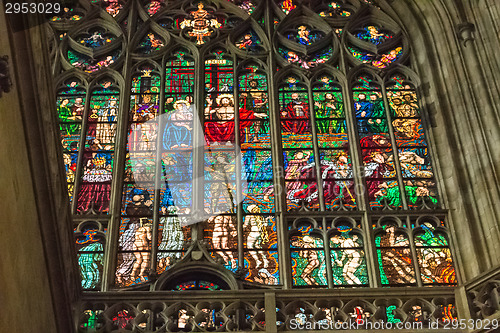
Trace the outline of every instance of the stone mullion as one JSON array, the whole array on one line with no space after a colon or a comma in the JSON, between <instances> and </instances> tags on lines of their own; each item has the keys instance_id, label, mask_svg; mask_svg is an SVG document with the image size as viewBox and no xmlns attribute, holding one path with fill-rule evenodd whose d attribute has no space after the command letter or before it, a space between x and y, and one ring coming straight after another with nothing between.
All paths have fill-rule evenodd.
<instances>
[{"instance_id":1,"label":"stone mullion","mask_svg":"<svg viewBox=\"0 0 500 333\"><path fill-rule=\"evenodd\" d=\"M390 106L387 99L387 92L384 83L381 88L382 97L384 105L386 119L387 123L387 127L389 132L390 137L394 160L394 165L398 181L399 188L404 210L408 210L408 206L403 178L400 165L399 156L399 151L397 143L392 124L392 120L390 114Z\"/></svg>"},{"instance_id":2,"label":"stone mullion","mask_svg":"<svg viewBox=\"0 0 500 333\"><path fill-rule=\"evenodd\" d=\"M106 288L111 287L114 267L116 262L117 246L119 235L119 229L121 217L121 204L123 185L123 179L125 162L127 138L128 117L130 100L130 94L124 91L130 91L131 84L130 81L130 75L127 76L125 84L120 93L119 114L117 118L117 129L115 139L115 143L113 161L114 165L110 199L110 216L108 229L111 236L108 243L109 244L108 253L106 257L108 266L107 269L107 283L102 285ZM128 58L125 66L127 70L126 73L130 73L130 61Z\"/></svg>"},{"instance_id":3,"label":"stone mullion","mask_svg":"<svg viewBox=\"0 0 500 333\"><path fill-rule=\"evenodd\" d=\"M240 146L239 107L239 85L238 74L236 70L237 66L237 60L236 56L233 56L233 83L234 105L234 118L235 138L234 142L235 150L235 172L236 194L236 201L237 205L236 210L237 215L236 222L237 220L238 261L238 265L240 268L244 266L243 239L243 204L242 183L241 179L242 171L241 161L243 156Z\"/></svg>"},{"instance_id":4,"label":"stone mullion","mask_svg":"<svg viewBox=\"0 0 500 333\"><path fill-rule=\"evenodd\" d=\"M368 195L366 188L366 184L364 174L364 169L361 151L359 134L357 130L357 123L355 117L351 85L345 80L342 87L343 93L344 116L345 117L351 157L353 174L353 179L355 183L356 203L357 209L364 213L362 219L363 240L369 283L370 288L375 288L380 286L380 278L377 269L377 255L372 228ZM341 67L347 78L347 73L349 72L349 68L343 52L340 52L340 59Z\"/></svg>"},{"instance_id":5,"label":"stone mullion","mask_svg":"<svg viewBox=\"0 0 500 333\"><path fill-rule=\"evenodd\" d=\"M274 81L274 76L271 69L270 82L274 83L269 91L271 142L271 154L277 158L273 158L273 170L274 188L276 224L278 236L278 246L279 256L280 276L281 282L285 289L291 288L291 277L290 256L288 234L288 222L286 218L287 214L286 192L283 152L281 132L281 127L279 117L279 97L275 94L278 84ZM275 59L270 59L271 65Z\"/></svg>"},{"instance_id":6,"label":"stone mullion","mask_svg":"<svg viewBox=\"0 0 500 333\"><path fill-rule=\"evenodd\" d=\"M326 218L322 218L322 233L324 245L323 247L324 249L325 259L327 271L327 282L328 288L334 288L335 286L333 282L333 271L331 259L331 251L330 247L328 233L327 235L328 230L327 225Z\"/></svg>"},{"instance_id":7,"label":"stone mullion","mask_svg":"<svg viewBox=\"0 0 500 333\"><path fill-rule=\"evenodd\" d=\"M325 211L324 195L323 188L323 181L321 171L320 155L320 151L318 145L318 139L316 127L316 122L313 99L314 99L311 86L311 82L308 82L308 99L310 116L309 119L309 123L311 130L312 136L312 140L314 156L316 175L317 186L318 190L319 208L320 211Z\"/></svg>"},{"instance_id":8,"label":"stone mullion","mask_svg":"<svg viewBox=\"0 0 500 333\"><path fill-rule=\"evenodd\" d=\"M313 146L316 175L317 183L319 204L320 206L319 211L326 211L324 200L323 183L321 170L320 151L318 145L318 139L316 127L316 122L314 106L314 97L313 92L311 86L311 82L309 82L308 87L308 98L310 114L310 121L311 131L313 139L312 142ZM333 277L330 254L328 239L326 232L327 230L325 220L323 217L322 222L322 226L323 228L322 233L324 245L324 251L327 273L327 284L329 288L333 288Z\"/></svg>"},{"instance_id":9,"label":"stone mullion","mask_svg":"<svg viewBox=\"0 0 500 333\"><path fill-rule=\"evenodd\" d=\"M151 245L151 259L150 266L151 274L156 274L156 265L158 249L159 221L160 216L159 211L160 211L161 191L160 192L161 184L162 152L162 147L163 129L165 125L164 107L165 105L165 84L166 73L165 62L163 60L160 71L160 81L159 106L156 121L157 130L155 164L155 171L154 178L155 176L154 197L155 199L153 203L153 225ZM153 288L153 283L150 287Z\"/></svg>"},{"instance_id":10,"label":"stone mullion","mask_svg":"<svg viewBox=\"0 0 500 333\"><path fill-rule=\"evenodd\" d=\"M288 227L286 219L286 194L284 178L284 167L281 131L280 125L278 89L278 85L275 79L275 71L277 67L272 47L270 47L267 61L268 69L267 74L268 86L269 122L271 138L271 154L273 157L273 173L274 193L276 228L278 236L278 263L280 278L280 282L286 290L291 288L291 277L290 256L288 236ZM270 2L267 2L266 14L267 30L267 35L272 37L273 29L273 16ZM272 45L272 39L269 44Z\"/></svg>"},{"instance_id":11,"label":"stone mullion","mask_svg":"<svg viewBox=\"0 0 500 333\"><path fill-rule=\"evenodd\" d=\"M87 86L84 111L82 117L81 127L81 131L79 143L79 147L77 155L77 166L76 170L74 183L73 188L73 197L71 203L71 211L74 216L79 218L79 215L76 215L76 208L78 196L77 196L81 181L81 174L83 171L83 157L85 148L86 134L88 124L88 117L90 106L90 101L92 94L90 86ZM62 123L58 121L58 127ZM59 136L61 135L59 132Z\"/></svg>"},{"instance_id":12,"label":"stone mullion","mask_svg":"<svg viewBox=\"0 0 500 333\"><path fill-rule=\"evenodd\" d=\"M124 85L120 91L119 112L116 121L116 131L114 153L113 159L114 165L110 201L110 217L108 225L107 245L106 246L103 272L102 291L108 291L112 287L114 279L114 273L116 266L118 249L119 229L121 222L121 202L122 196L125 161L127 142L128 118L130 106L131 74L132 62L131 55L127 53L124 61L123 68ZM129 19L135 17L135 11L131 11ZM127 42L129 42L131 37L127 36ZM130 36L132 28L128 32Z\"/></svg>"},{"instance_id":13,"label":"stone mullion","mask_svg":"<svg viewBox=\"0 0 500 333\"><path fill-rule=\"evenodd\" d=\"M205 182L204 175L204 151L205 147L203 131L204 109L204 90L203 88L205 79L204 62L204 58L201 51L197 55L193 54L195 60L194 69L194 87L192 95L195 107L193 118L192 155L192 219L202 221L204 213L204 186ZM193 242L201 241L203 238L203 223L196 223L191 232Z\"/></svg>"},{"instance_id":14,"label":"stone mullion","mask_svg":"<svg viewBox=\"0 0 500 333\"><path fill-rule=\"evenodd\" d=\"M411 254L414 265L414 269L416 282L418 287L422 287L423 286L423 282L421 276L420 267L418 261L418 257L416 251L417 251L414 239L413 230L412 231L411 221L409 216L406 216L406 222L407 230L409 241Z\"/></svg>"}]
</instances>

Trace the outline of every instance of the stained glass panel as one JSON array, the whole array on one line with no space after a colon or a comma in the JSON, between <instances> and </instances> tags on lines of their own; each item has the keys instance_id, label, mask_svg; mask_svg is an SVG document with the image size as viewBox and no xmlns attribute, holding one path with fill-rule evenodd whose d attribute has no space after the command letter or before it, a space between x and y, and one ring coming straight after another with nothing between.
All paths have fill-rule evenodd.
<instances>
[{"instance_id":1,"label":"stained glass panel","mask_svg":"<svg viewBox=\"0 0 500 333\"><path fill-rule=\"evenodd\" d=\"M102 233L97 229L93 228L86 228L81 232L76 234L76 244L78 252L77 258L80 271L82 288L87 289L99 289L102 280L104 260L104 248L105 240Z\"/></svg>"},{"instance_id":2,"label":"stained glass panel","mask_svg":"<svg viewBox=\"0 0 500 333\"><path fill-rule=\"evenodd\" d=\"M368 285L367 266L365 258L365 253L363 249L363 242L361 236L353 233L351 228L343 227L336 229L339 231L330 238L330 241L333 282L334 285Z\"/></svg>"},{"instance_id":3,"label":"stained glass panel","mask_svg":"<svg viewBox=\"0 0 500 333\"><path fill-rule=\"evenodd\" d=\"M311 226L301 226L297 231L298 233L290 237L291 251L291 263L293 282L293 286L326 286L327 284L325 255L324 246L322 237L314 233Z\"/></svg>"},{"instance_id":4,"label":"stained glass panel","mask_svg":"<svg viewBox=\"0 0 500 333\"><path fill-rule=\"evenodd\" d=\"M82 130L82 119L84 115L85 105L85 90L80 87L78 81L70 81L66 88L59 93L57 100L57 112L62 145L63 149L63 158L66 174L66 179L68 186L68 193L71 201L74 193L74 186L77 169L78 155Z\"/></svg>"},{"instance_id":5,"label":"stained glass panel","mask_svg":"<svg viewBox=\"0 0 500 333\"><path fill-rule=\"evenodd\" d=\"M426 284L456 284L456 277L450 250L445 236L437 231L431 223L423 223L421 226L423 232L418 233L415 237L415 244L417 248L417 256L423 283Z\"/></svg>"},{"instance_id":6,"label":"stained glass panel","mask_svg":"<svg viewBox=\"0 0 500 333\"><path fill-rule=\"evenodd\" d=\"M336 222L337 211L367 210L363 218L378 216L370 210L397 210L397 216L407 216L395 225L384 225L366 233L375 239L375 254L382 285L452 285L457 282L443 223L422 224L416 214L408 214L404 210L431 209L440 205L429 145L424 130L424 114L409 66L406 35L369 0L351 1L316 1L276 0L271 5L252 0L234 0L210 2L173 2L167 6L164 0L145 0L133 5L121 0L95 0L50 18L61 63L53 65L55 72L73 67L75 79L57 78L63 84L57 95L57 112L68 191L74 212L119 230L111 239L116 248L106 259L114 268L114 277L102 279L105 243L97 228L84 229L76 237L83 288L93 290L128 287L153 282L153 275L169 272L178 262L190 260L191 246L201 244L216 264L240 275L248 283L302 287L368 286L367 259L361 223L345 228ZM174 320L173 329L192 329L195 320L202 329L219 327L218 311L206 308L199 319L184 309ZM116 328L131 328L135 314L129 308L118 308L108 315ZM195 279L177 285L178 289L218 290L218 285ZM357 320L371 315L366 305L355 305L346 312ZM98 326L98 310L92 309L85 327ZM290 250L279 249L278 234L289 240ZM395 321L396 305L387 304L387 319ZM375 68L377 72L359 71L361 62ZM134 325L144 330L148 323L141 317ZM100 18L77 29L74 22L87 24L99 12ZM302 308L295 318L305 319L310 315ZM119 90L117 83L123 81L130 91ZM311 225L301 225L297 219L307 217ZM119 184L111 183L116 176L121 177ZM388 76L387 67L398 69ZM415 229L410 243L410 227ZM103 287L101 281L112 281Z\"/></svg>"},{"instance_id":7,"label":"stained glass panel","mask_svg":"<svg viewBox=\"0 0 500 333\"><path fill-rule=\"evenodd\" d=\"M409 208L417 208L434 207L438 204L436 184L434 180L434 175L431 164L427 145L420 116L417 95L410 84L406 82L403 76L395 75L391 79L387 95L391 111L391 117L397 145L401 170L404 182L406 196Z\"/></svg>"},{"instance_id":8,"label":"stained glass panel","mask_svg":"<svg viewBox=\"0 0 500 333\"><path fill-rule=\"evenodd\" d=\"M358 80L358 85L353 88L354 108L360 140L361 152L365 169L368 197L370 201L370 207L373 209L391 207L402 207L402 203L398 184L391 141L387 121L386 113L382 98L382 94L379 86L368 76L361 76Z\"/></svg>"},{"instance_id":9,"label":"stained glass panel","mask_svg":"<svg viewBox=\"0 0 500 333\"><path fill-rule=\"evenodd\" d=\"M80 180L80 185L78 191L76 212L81 214L90 212L91 211L103 213L108 213L114 157L114 152L119 100L118 90L112 86L112 82L106 81L102 83L102 87L94 91L90 100L90 108L87 117L87 127L85 131L85 146L82 158L83 171Z\"/></svg>"},{"instance_id":10,"label":"stained glass panel","mask_svg":"<svg viewBox=\"0 0 500 333\"><path fill-rule=\"evenodd\" d=\"M415 274L411 254L408 237L392 225L386 225L384 229L383 233L375 237L375 243L377 247L377 256L381 281L383 285L410 284L416 284Z\"/></svg>"}]
</instances>

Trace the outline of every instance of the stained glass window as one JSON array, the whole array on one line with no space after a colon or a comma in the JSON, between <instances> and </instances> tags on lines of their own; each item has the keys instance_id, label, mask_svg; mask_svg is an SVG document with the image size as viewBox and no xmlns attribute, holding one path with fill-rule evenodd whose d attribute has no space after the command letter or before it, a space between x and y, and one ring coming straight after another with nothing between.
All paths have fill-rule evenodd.
<instances>
[{"instance_id":1,"label":"stained glass window","mask_svg":"<svg viewBox=\"0 0 500 333\"><path fill-rule=\"evenodd\" d=\"M147 1L81 1L48 20L54 34L54 73L57 83L56 114L60 135L69 199L71 203L82 285L85 290L147 289L201 255L205 262L242 281L244 287L321 288L445 285L457 284L447 229L446 205L439 193L431 139L426 128L427 116L421 101L418 75L412 68L410 43L401 27L372 1L272 1L234 0L172 1ZM220 290L227 286L200 277L169 284L169 290ZM119 308L111 315L116 329L130 327L130 308ZM215 330L219 322L214 309L206 309L198 325ZM361 320L373 311L367 304L354 304L348 315ZM99 309L88 309L86 327L99 327ZM179 330L189 327L190 311L182 309L175 325ZM395 304L387 304L387 319L394 319Z\"/></svg>"}]
</instances>

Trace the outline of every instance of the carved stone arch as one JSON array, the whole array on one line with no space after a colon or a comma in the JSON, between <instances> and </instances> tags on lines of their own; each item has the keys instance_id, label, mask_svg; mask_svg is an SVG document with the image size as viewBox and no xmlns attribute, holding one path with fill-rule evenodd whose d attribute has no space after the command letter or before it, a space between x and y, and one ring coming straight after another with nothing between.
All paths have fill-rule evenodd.
<instances>
[{"instance_id":1,"label":"carved stone arch","mask_svg":"<svg viewBox=\"0 0 500 333\"><path fill-rule=\"evenodd\" d=\"M226 306L224 302L216 301L214 302L199 302L196 306L197 313L193 320L195 325L195 330L202 331L206 325L207 316L207 312L211 312L211 320L214 322L214 326L218 326L222 329L226 329L224 324L227 320L227 316L223 312Z\"/></svg>"},{"instance_id":2,"label":"carved stone arch","mask_svg":"<svg viewBox=\"0 0 500 333\"><path fill-rule=\"evenodd\" d=\"M406 66L401 64L395 64L383 74L383 79L387 87L390 82L391 77L395 75L401 75L405 77L405 82L406 82L412 85L412 89L418 89L421 84L421 80L419 76L412 70Z\"/></svg>"},{"instance_id":3,"label":"carved stone arch","mask_svg":"<svg viewBox=\"0 0 500 333\"><path fill-rule=\"evenodd\" d=\"M78 3L71 8L62 6L61 5L62 9L59 15L55 15L48 20L51 26L61 31L66 31L70 30L75 23L85 19L87 16L90 6L89 2L81 0L76 2ZM79 16L78 20L71 20L75 15ZM66 11L65 9L69 9Z\"/></svg>"},{"instance_id":4,"label":"carved stone arch","mask_svg":"<svg viewBox=\"0 0 500 333\"><path fill-rule=\"evenodd\" d=\"M171 34L170 34L159 26L155 21L149 20L148 21L142 22L136 31L128 46L128 50L136 59L147 58L159 58L166 52L166 46L171 43ZM149 37L149 44L147 48L140 44L144 44L147 40ZM145 50L138 53L138 49L142 46ZM149 47L153 48L152 50L148 50Z\"/></svg>"},{"instance_id":5,"label":"carved stone arch","mask_svg":"<svg viewBox=\"0 0 500 333\"><path fill-rule=\"evenodd\" d=\"M270 43L265 32L263 30L261 26L252 18L248 18L247 20L238 26L229 34L228 39L229 49L235 54L243 58L250 55L259 57L263 58L268 55L268 52L270 48ZM263 50L251 51L248 48L245 52L241 47L237 47L237 43L243 38L245 34L253 35L254 31L259 41L263 45L259 46Z\"/></svg>"},{"instance_id":6,"label":"carved stone arch","mask_svg":"<svg viewBox=\"0 0 500 333\"><path fill-rule=\"evenodd\" d=\"M274 52L277 56L276 58L282 67L292 63L296 64L305 69L309 69L324 63L333 63L338 59L338 55L340 51L340 44L336 35L333 31L331 27L316 14L305 6L300 5L282 20L274 32L273 38L274 42L273 44ZM296 27L303 32L309 33L309 30L304 31L306 26L311 26L323 35L316 41L312 41L306 45L291 40L283 34L291 29Z\"/></svg>"},{"instance_id":7,"label":"carved stone arch","mask_svg":"<svg viewBox=\"0 0 500 333\"><path fill-rule=\"evenodd\" d=\"M371 303L365 300L358 298L354 298L345 304L342 310L351 320L363 319L364 321L369 320L375 314L377 310L375 306ZM359 318L360 315L363 318Z\"/></svg>"},{"instance_id":8,"label":"carved stone arch","mask_svg":"<svg viewBox=\"0 0 500 333\"><path fill-rule=\"evenodd\" d=\"M262 311L255 307L255 305L248 302L243 301L239 301L230 304L225 307L223 311L224 315L228 318L226 325L226 329L229 331L238 331L244 330L253 331L260 326L256 320L253 318L258 315L263 315ZM263 318L265 319L265 315Z\"/></svg>"},{"instance_id":9,"label":"carved stone arch","mask_svg":"<svg viewBox=\"0 0 500 333\"><path fill-rule=\"evenodd\" d=\"M91 81L89 83L89 87L90 89L94 89L97 85L101 81L106 78L112 79L121 93L123 93L123 87L125 87L125 82L122 75L118 72L114 70L109 68L104 68L106 69L101 70L97 75L93 76Z\"/></svg>"},{"instance_id":10,"label":"carved stone arch","mask_svg":"<svg viewBox=\"0 0 500 333\"><path fill-rule=\"evenodd\" d=\"M246 59L242 61L241 60L236 68L236 72L240 75L241 75L241 71L246 67L244 66L254 65L259 67L258 71L261 72L265 73L266 79L267 81L268 79L268 68L266 63L260 59L256 58L251 58L253 59Z\"/></svg>"},{"instance_id":11,"label":"carved stone arch","mask_svg":"<svg viewBox=\"0 0 500 333\"><path fill-rule=\"evenodd\" d=\"M55 82L54 86L56 90L61 90L59 89L65 88L65 83L71 80L71 79L75 79L81 83L82 84L82 88L86 91L88 90L89 84L88 86L87 76L83 74L79 70L75 69L71 69L71 70L66 71L55 78L54 81Z\"/></svg>"},{"instance_id":12,"label":"carved stone arch","mask_svg":"<svg viewBox=\"0 0 500 333\"><path fill-rule=\"evenodd\" d=\"M346 225L354 229L357 228L357 223L355 219L351 217L345 216L340 216L334 218L331 223L332 228L336 228L342 225Z\"/></svg>"},{"instance_id":13,"label":"carved stone arch","mask_svg":"<svg viewBox=\"0 0 500 333\"><path fill-rule=\"evenodd\" d=\"M97 220L85 220L81 222L80 222L76 228L75 231L75 233L80 233L86 228L93 228L97 229L98 232L104 236L104 227L102 223Z\"/></svg>"},{"instance_id":14,"label":"carved stone arch","mask_svg":"<svg viewBox=\"0 0 500 333\"><path fill-rule=\"evenodd\" d=\"M123 302L121 303L117 303L107 307L103 313L103 317L106 322L105 326L105 330L110 332L114 331L118 329L128 329L132 330L134 327L134 320L140 313L138 309L132 304L128 302ZM115 317L122 320L114 320ZM119 327L114 326L116 325L119 326Z\"/></svg>"},{"instance_id":15,"label":"carved stone arch","mask_svg":"<svg viewBox=\"0 0 500 333\"><path fill-rule=\"evenodd\" d=\"M312 228L314 229L318 229L319 231L319 227L320 227L317 220L313 218L307 217L301 217L296 219L292 222L292 226L294 229L298 229L301 225L305 224L309 224L314 227Z\"/></svg>"},{"instance_id":16,"label":"carved stone arch","mask_svg":"<svg viewBox=\"0 0 500 333\"><path fill-rule=\"evenodd\" d=\"M80 315L75 318L78 327L84 327L84 325L88 323L89 319L95 320L95 327L98 332L102 332L102 330L105 326L108 318L104 315L104 311L108 308L105 303L95 302L91 303L89 302L85 302L79 306L79 310Z\"/></svg>"},{"instance_id":17,"label":"carved stone arch","mask_svg":"<svg viewBox=\"0 0 500 333\"><path fill-rule=\"evenodd\" d=\"M426 232L425 229L429 228L433 229L434 234L438 235L442 235L446 239L446 243L441 246L450 246L450 236L448 231L445 227L441 226L441 223L437 217L422 216L418 218L415 226L412 230L412 238L418 236Z\"/></svg>"},{"instance_id":18,"label":"carved stone arch","mask_svg":"<svg viewBox=\"0 0 500 333\"><path fill-rule=\"evenodd\" d=\"M332 76L335 81L338 82L341 87L343 87L347 86L347 79L345 75L338 69L330 65L326 64L323 64L312 70L311 82L314 82L318 80L321 76L326 75Z\"/></svg>"},{"instance_id":19,"label":"carved stone arch","mask_svg":"<svg viewBox=\"0 0 500 333\"><path fill-rule=\"evenodd\" d=\"M422 216L419 216L416 220L416 224L415 222L416 227L420 227L426 223L430 223L436 230L446 230L446 229L442 224L441 219L436 216L426 215Z\"/></svg>"},{"instance_id":20,"label":"carved stone arch","mask_svg":"<svg viewBox=\"0 0 500 333\"><path fill-rule=\"evenodd\" d=\"M340 235L342 232L341 227L346 227L351 229L350 232L352 235L356 235L359 239L358 243L358 247L362 247L365 242L364 241L363 236L364 234L362 230L355 225L351 224L351 221L345 219L341 219L334 222L332 227L327 233L327 238L330 239L335 235ZM340 246L340 248L345 248L342 246Z\"/></svg>"},{"instance_id":21,"label":"carved stone arch","mask_svg":"<svg viewBox=\"0 0 500 333\"><path fill-rule=\"evenodd\" d=\"M375 320L383 321L388 323L388 317L389 307L393 307L392 312L393 317L402 321L406 318L405 312L401 309L403 305L403 300L396 298L384 298L382 299L376 299L373 304L377 307L377 311L373 316Z\"/></svg>"},{"instance_id":22,"label":"carved stone arch","mask_svg":"<svg viewBox=\"0 0 500 333\"><path fill-rule=\"evenodd\" d=\"M361 75L366 74L370 75L374 80L378 87L381 88L383 84L383 80L380 76L380 70L375 69L372 67L365 64L362 64L350 70L347 75L347 80L349 83L349 87L351 88L357 84L358 80L357 80Z\"/></svg>"},{"instance_id":23,"label":"carved stone arch","mask_svg":"<svg viewBox=\"0 0 500 333\"><path fill-rule=\"evenodd\" d=\"M190 318L194 318L198 311L195 306L186 302L181 301L173 304L169 306L164 310L162 314L162 318L167 321L166 327L169 332L174 332L179 330L178 323L176 324L179 314L182 310ZM190 332L193 328L193 324L191 321L187 321L185 329Z\"/></svg>"},{"instance_id":24,"label":"carved stone arch","mask_svg":"<svg viewBox=\"0 0 500 333\"><path fill-rule=\"evenodd\" d=\"M357 26L365 24L374 23L378 23L382 24L386 27L391 29L396 35L396 39L403 38L401 28L389 15L387 15L384 11L377 8L369 5L364 4L353 14L355 15L350 16L349 21L345 27L348 31Z\"/></svg>"},{"instance_id":25,"label":"carved stone arch","mask_svg":"<svg viewBox=\"0 0 500 333\"><path fill-rule=\"evenodd\" d=\"M168 320L164 315L165 310L167 310L167 304L157 301L151 301L147 301L138 303L137 306L138 314L133 320L135 328L143 329L148 326L146 325L153 320L155 329L160 330L165 330L166 325Z\"/></svg>"},{"instance_id":26,"label":"carved stone arch","mask_svg":"<svg viewBox=\"0 0 500 333\"><path fill-rule=\"evenodd\" d=\"M404 321L407 322L424 321L422 322L428 321L432 319L432 315L434 312L435 306L427 300L420 298L414 298L407 301L402 307L403 312L408 315L407 316Z\"/></svg>"},{"instance_id":27,"label":"carved stone arch","mask_svg":"<svg viewBox=\"0 0 500 333\"><path fill-rule=\"evenodd\" d=\"M457 309L454 305L456 300L455 301L455 297L437 297L432 299L431 303L435 306L435 310L431 315L433 319L441 321L457 318Z\"/></svg>"},{"instance_id":28,"label":"carved stone arch","mask_svg":"<svg viewBox=\"0 0 500 333\"><path fill-rule=\"evenodd\" d=\"M127 44L120 27L114 22L110 22L100 18L95 18L87 21L82 24L71 29L63 39L60 48L60 55L62 66L65 70L76 68L88 73L94 73L107 67L116 68L120 66L125 57ZM74 38L88 30L94 29L97 27L101 27L108 31L116 37L116 39L94 48L82 45L76 42ZM84 62L80 62L80 59L71 63L69 59L69 52L78 53ZM85 64L85 61L92 63L90 64Z\"/></svg>"},{"instance_id":29,"label":"carved stone arch","mask_svg":"<svg viewBox=\"0 0 500 333\"><path fill-rule=\"evenodd\" d=\"M287 47L292 48L297 44L287 38L282 34L287 30L299 24L304 25L309 25L325 34L318 41L311 43L309 47L303 46L305 47L296 48L297 51L301 51L304 53L308 53L316 51L328 45L332 38L336 38L331 27L308 8L301 6L285 17L274 32L274 40ZM338 47L336 51L338 52Z\"/></svg>"},{"instance_id":30,"label":"carved stone arch","mask_svg":"<svg viewBox=\"0 0 500 333\"><path fill-rule=\"evenodd\" d=\"M295 319L296 320L304 320L304 322L310 322L313 318L316 311L315 307L308 301L302 300L293 300L287 304L283 311L287 318L286 325L288 328L291 324L291 320ZM301 319L297 319L298 316Z\"/></svg>"},{"instance_id":31,"label":"carved stone arch","mask_svg":"<svg viewBox=\"0 0 500 333\"><path fill-rule=\"evenodd\" d=\"M340 299L331 298L329 299L321 299L314 302L314 306L319 310L314 314L315 323L325 319L330 321L334 323L340 321L344 322L348 320L347 315L341 310L344 306L344 302Z\"/></svg>"},{"instance_id":32,"label":"carved stone arch","mask_svg":"<svg viewBox=\"0 0 500 333\"><path fill-rule=\"evenodd\" d=\"M285 83L285 79L289 77L297 77L301 80L300 85L308 86L310 83L309 79L306 77L306 73L302 72L297 66L292 65L288 65L288 67L282 70L278 71L278 72L275 77L276 87L278 89Z\"/></svg>"},{"instance_id":33,"label":"carved stone arch","mask_svg":"<svg viewBox=\"0 0 500 333\"><path fill-rule=\"evenodd\" d=\"M214 40L209 43L207 43L203 46L200 49L200 58L202 58L203 62L211 58L209 57L214 57L214 52L220 50L218 51L222 51L225 53L224 58L228 59L229 60L234 63L233 55L231 51L228 47L226 43L226 42L227 41L220 38L218 40Z\"/></svg>"},{"instance_id":34,"label":"carved stone arch","mask_svg":"<svg viewBox=\"0 0 500 333\"><path fill-rule=\"evenodd\" d=\"M346 0L335 1L336 7L332 9L332 3L328 1L324 1L323 3L319 2L318 5L314 5L313 9L317 12L319 16L323 17L327 22L331 22L335 26L344 26L350 19L353 13L359 8L360 4L357 2Z\"/></svg>"},{"instance_id":35,"label":"carved stone arch","mask_svg":"<svg viewBox=\"0 0 500 333\"><path fill-rule=\"evenodd\" d=\"M138 73L140 72L140 68L143 67L150 66L148 67L154 68L155 74L160 75L161 75L161 65L156 60L148 59L147 60L143 60L136 63L132 68L132 73Z\"/></svg>"},{"instance_id":36,"label":"carved stone arch","mask_svg":"<svg viewBox=\"0 0 500 333\"><path fill-rule=\"evenodd\" d=\"M350 63L354 65L362 63L367 63L376 68L384 69L393 66L398 63L404 63L409 56L410 50L408 41L399 25L389 16L379 9L372 6L363 5L350 19L346 25L342 37L342 43L344 47L344 51ZM391 32L390 38L379 43L366 41L362 40L354 35L354 30L363 27L368 27L369 24L373 25L372 28L375 28L376 33L379 33L376 26L377 24L387 29Z\"/></svg>"},{"instance_id":37,"label":"carved stone arch","mask_svg":"<svg viewBox=\"0 0 500 333\"><path fill-rule=\"evenodd\" d=\"M163 68L166 61L171 58L174 53L178 51L183 50L187 51L192 59L196 62L200 55L200 50L195 46L191 43L180 38L172 35L170 44L166 46L163 56L162 61Z\"/></svg>"},{"instance_id":38,"label":"carved stone arch","mask_svg":"<svg viewBox=\"0 0 500 333\"><path fill-rule=\"evenodd\" d=\"M380 218L379 218L376 223L376 226L381 228L385 225L389 225L390 224L394 225L398 227L403 227L403 222L399 217L395 216L384 216Z\"/></svg>"},{"instance_id":39,"label":"carved stone arch","mask_svg":"<svg viewBox=\"0 0 500 333\"><path fill-rule=\"evenodd\" d=\"M241 288L241 283L236 279L234 274L228 270L222 269L220 265L207 261L188 261L188 253L178 264L169 269L157 279L153 286L153 290L170 290L177 284L181 282L185 282L202 278L207 281L220 284L222 290L223 289L236 290Z\"/></svg>"}]
</instances>

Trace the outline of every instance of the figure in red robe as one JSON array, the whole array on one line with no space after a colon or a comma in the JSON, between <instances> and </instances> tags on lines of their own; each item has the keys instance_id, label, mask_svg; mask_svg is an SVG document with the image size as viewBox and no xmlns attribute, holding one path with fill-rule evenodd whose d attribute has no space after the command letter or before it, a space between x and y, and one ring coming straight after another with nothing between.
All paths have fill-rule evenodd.
<instances>
[{"instance_id":1,"label":"figure in red robe","mask_svg":"<svg viewBox=\"0 0 500 333\"><path fill-rule=\"evenodd\" d=\"M225 144L230 145L234 143L234 132L235 128L234 121L234 107L233 96L230 94L221 94L216 99L216 103L220 106L212 108L213 101L209 98L206 99L207 103L207 107L205 109L205 122L204 126L205 138L208 145L221 145Z\"/></svg>"},{"instance_id":2,"label":"figure in red robe","mask_svg":"<svg viewBox=\"0 0 500 333\"><path fill-rule=\"evenodd\" d=\"M367 187L368 195L370 200L375 200L377 196L381 195L382 188L388 184L384 177L388 177L394 169L388 162L392 161L392 156L389 156L386 152L390 147L390 143L389 139L381 135L373 135L365 137L360 140L360 144L362 149L362 154L365 170L365 176L367 179Z\"/></svg>"},{"instance_id":3,"label":"figure in red robe","mask_svg":"<svg viewBox=\"0 0 500 333\"><path fill-rule=\"evenodd\" d=\"M250 93L244 93L240 94L243 105L239 110L240 128L240 142L259 142L258 135L262 126L262 121L259 119L264 119L269 116L264 112L263 107L267 101L266 95L261 92L252 92ZM254 80L250 82L251 88L255 88L257 82Z\"/></svg>"},{"instance_id":4,"label":"figure in red robe","mask_svg":"<svg viewBox=\"0 0 500 333\"><path fill-rule=\"evenodd\" d=\"M282 131L295 134L304 134L309 132L309 105L301 100L298 93L291 93L292 100L281 112L281 119Z\"/></svg>"}]
</instances>

